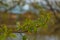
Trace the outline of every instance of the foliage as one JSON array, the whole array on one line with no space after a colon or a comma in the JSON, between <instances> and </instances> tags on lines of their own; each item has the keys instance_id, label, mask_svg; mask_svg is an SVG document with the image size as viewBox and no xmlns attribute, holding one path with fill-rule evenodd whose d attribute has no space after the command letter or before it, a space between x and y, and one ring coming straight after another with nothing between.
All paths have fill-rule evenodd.
<instances>
[{"instance_id":1,"label":"foliage","mask_svg":"<svg viewBox=\"0 0 60 40\"><path fill-rule=\"evenodd\" d=\"M38 19L34 20L33 20L26 18L23 23L23 25L21 25L18 21L17 24L18 27L16 28L17 32L19 30L21 30L23 33L25 30L30 33L32 32L37 33L38 28L41 28L39 27L43 28L47 28L48 26L47 22L48 23L50 21L51 17L51 13L48 11L44 10L41 6L35 5L33 6L39 10ZM2 27L0 29L0 40L4 40L8 37L15 37L15 35L13 34L11 29L8 29L6 25L2 25ZM23 36L23 40L26 40L26 38L27 37ZM4 19L5 19L5 18L4 17Z\"/></svg>"},{"instance_id":2,"label":"foliage","mask_svg":"<svg viewBox=\"0 0 60 40\"><path fill-rule=\"evenodd\" d=\"M26 40L28 38L24 35L22 39L22 40Z\"/></svg>"},{"instance_id":3,"label":"foliage","mask_svg":"<svg viewBox=\"0 0 60 40\"><path fill-rule=\"evenodd\" d=\"M36 9L36 6L39 11L38 18L39 19L33 20L26 18L24 22L23 21L23 25L20 25L20 23L17 24L19 30L25 31L26 30L29 32L37 32L38 28L41 28L39 27L43 28L47 28L48 26L48 22L50 21L51 17L51 12L44 10L41 6L35 5L34 6Z\"/></svg>"},{"instance_id":4,"label":"foliage","mask_svg":"<svg viewBox=\"0 0 60 40\"><path fill-rule=\"evenodd\" d=\"M48 27L48 23L50 22L51 18L51 12L45 10L44 11L42 7L41 10L39 8L38 10L40 10L38 15L38 18L35 20L33 20L26 18L24 21L22 26L18 21L17 26L18 26L17 29L23 31L24 33L25 29L28 33L37 33L39 27L40 28L44 28L41 30L49 28ZM23 40L26 40L25 36L23 36Z\"/></svg>"},{"instance_id":5,"label":"foliage","mask_svg":"<svg viewBox=\"0 0 60 40\"><path fill-rule=\"evenodd\" d=\"M5 24L1 26L0 31L0 40L6 40L8 36L9 37L15 37L17 36L13 34L11 29L8 29L6 25Z\"/></svg>"}]
</instances>

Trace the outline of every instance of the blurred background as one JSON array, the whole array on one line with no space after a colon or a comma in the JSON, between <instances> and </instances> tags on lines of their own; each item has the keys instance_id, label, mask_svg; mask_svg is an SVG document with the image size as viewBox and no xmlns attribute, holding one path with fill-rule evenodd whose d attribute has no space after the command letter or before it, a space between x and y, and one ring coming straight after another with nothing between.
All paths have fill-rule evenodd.
<instances>
[{"instance_id":1,"label":"blurred background","mask_svg":"<svg viewBox=\"0 0 60 40\"><path fill-rule=\"evenodd\" d=\"M42 29L38 28L38 32L36 34L34 33L30 34L25 32L22 32L18 31L13 33L17 35L17 37L15 38L9 38L8 36L7 40L24 40L22 39L24 35L27 35L27 39L25 40L60 40L60 0L0 0L0 26L4 24L8 26L6 27L13 29L13 31L17 31L14 29L19 26L16 25L19 23L22 25L24 21L26 18L34 21L37 20L40 16L40 14L44 14L43 13L48 15L51 14L51 18L49 19L50 21L46 24L48 24L48 28L47 26L48 29L46 29L44 28L45 29L40 28ZM43 11L41 13L41 9L45 11ZM41 7L43 8L40 8ZM46 14L46 12L47 12L47 13ZM46 19L46 18L45 17L45 19ZM43 20L44 20L44 19L43 18ZM27 20L27 22L28 22L28 21ZM41 31L41 32L40 33L40 31ZM48 34L48 35L47 36L47 34Z\"/></svg>"}]
</instances>

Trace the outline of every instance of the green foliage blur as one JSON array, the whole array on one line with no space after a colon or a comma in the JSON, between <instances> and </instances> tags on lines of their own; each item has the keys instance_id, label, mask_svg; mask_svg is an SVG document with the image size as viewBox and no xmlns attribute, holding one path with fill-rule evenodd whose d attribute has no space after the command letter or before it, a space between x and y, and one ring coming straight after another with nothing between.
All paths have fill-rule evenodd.
<instances>
[{"instance_id":1,"label":"green foliage blur","mask_svg":"<svg viewBox=\"0 0 60 40\"><path fill-rule=\"evenodd\" d=\"M11 29L8 29L6 25L4 23L0 28L0 40L6 40L8 36L9 37L15 38L16 36L17 35L13 34Z\"/></svg>"},{"instance_id":2,"label":"green foliage blur","mask_svg":"<svg viewBox=\"0 0 60 40\"><path fill-rule=\"evenodd\" d=\"M41 6L35 5L34 7L36 8L37 6L37 8L40 12L39 11L38 18L36 20L32 20L27 18L24 20L23 25L20 25L20 23L17 23L18 28L16 29L24 31L27 30L29 32L35 32L36 33L38 29L38 28L42 27L40 28L48 28L48 22L50 21L51 17L51 12L44 10Z\"/></svg>"},{"instance_id":3,"label":"green foliage blur","mask_svg":"<svg viewBox=\"0 0 60 40\"><path fill-rule=\"evenodd\" d=\"M20 24L20 22L15 22L18 24L15 24L19 27L16 28L17 31L20 30L23 32L26 30L27 32L31 32L32 34L32 32L37 33L38 28L46 28L44 29L48 28L48 22L50 21L51 17L51 13L48 11L44 10L41 6L35 5L33 6L38 9L40 11L38 15L38 18L36 20L32 20L27 18L23 21L23 25ZM6 26L5 24L1 26L0 31L0 40L4 40L8 37L16 37L12 32L13 30L7 28L7 24ZM3 20L6 20L6 16L7 18L6 14L4 17L3 15ZM23 40L27 39L25 38L27 37L23 36Z\"/></svg>"}]
</instances>

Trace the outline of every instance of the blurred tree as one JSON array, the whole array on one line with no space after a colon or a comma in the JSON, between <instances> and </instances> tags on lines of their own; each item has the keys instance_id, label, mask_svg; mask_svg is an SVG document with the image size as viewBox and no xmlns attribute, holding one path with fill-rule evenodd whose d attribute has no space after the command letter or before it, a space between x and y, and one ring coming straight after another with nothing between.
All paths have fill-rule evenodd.
<instances>
[{"instance_id":1,"label":"blurred tree","mask_svg":"<svg viewBox=\"0 0 60 40\"><path fill-rule=\"evenodd\" d=\"M57 15L60 15L57 11L53 9L52 5L50 4L48 0L44 0L48 3L47 4L50 8L50 9L53 13L56 19L56 20L58 24L60 20L60 16Z\"/></svg>"},{"instance_id":2,"label":"blurred tree","mask_svg":"<svg viewBox=\"0 0 60 40\"><path fill-rule=\"evenodd\" d=\"M37 33L38 28L42 28L43 31L42 32L46 32L48 30L48 26L51 26L50 23L53 24L54 21L53 22L51 22L51 18L52 18L51 11L53 12L54 15L55 15L56 19L58 18L54 9L52 7L48 1L48 0L46 0L47 4L50 7L50 10L47 11L47 10L46 10L36 3L30 4L30 6L33 6L34 8L38 10L38 15L37 15L38 17L36 17L37 16L32 13L32 12L27 12L27 13L23 14L23 16L19 15L19 18L21 16L22 19L24 20L22 25L20 24L20 22L17 22L17 24L16 25L19 26L16 28L17 33L19 31L19 32ZM13 9L15 6L20 5L20 6L23 6L25 4L25 1L24 0L19 0L19 1L18 0L16 5L13 5L13 6L5 10L4 14L2 15L2 18L4 22L7 22L8 14L7 13L8 13L8 10L10 10ZM3 25L4 28L1 28L2 30L1 32L3 32L2 37L1 37L2 39L5 40L6 37L6 35L9 36L8 34L13 32L9 32L12 31L11 29L8 29L6 25ZM16 15L13 15L13 14L11 15L12 19L16 19ZM31 19L34 19L34 17L36 17L36 20L31 20ZM26 39L24 35L23 40ZM4 3L2 1L1 4L3 4L4 5ZM24 17L24 19L22 17ZM4 39L2 37L4 37ZM31 11L31 10L28 10ZM21 20L21 19L18 19ZM5 30L3 31L3 30ZM3 35L4 34L4 36ZM14 37L14 35L13 36ZM15 22L16 22L16 21ZM9 22L10 23L10 22ZM49 24L49 25L48 25ZM40 30L39 30L40 31ZM11 36L11 35L10 35Z\"/></svg>"}]
</instances>

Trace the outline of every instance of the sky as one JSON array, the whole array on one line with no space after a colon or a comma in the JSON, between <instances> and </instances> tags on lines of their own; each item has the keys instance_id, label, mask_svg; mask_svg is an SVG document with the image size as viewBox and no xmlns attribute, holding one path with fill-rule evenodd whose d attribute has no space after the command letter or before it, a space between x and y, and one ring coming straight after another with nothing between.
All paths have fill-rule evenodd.
<instances>
[{"instance_id":1,"label":"sky","mask_svg":"<svg viewBox=\"0 0 60 40\"><path fill-rule=\"evenodd\" d=\"M29 10L29 5L27 4L23 6L21 11L21 6L18 6L18 5L13 9L10 11L13 13L18 13L18 14L26 11Z\"/></svg>"},{"instance_id":2,"label":"sky","mask_svg":"<svg viewBox=\"0 0 60 40\"><path fill-rule=\"evenodd\" d=\"M26 0L27 5L26 3L23 7L17 5L17 6L10 11L10 12L15 13L19 13L23 12L23 11L28 11L30 6L27 4L35 1L34 0ZM12 1L13 0L3 0L3 2L9 4L9 6L13 6L14 5ZM45 6L46 4L47 3L43 0L36 0L36 2L43 3L41 4ZM0 10L4 10L3 11L6 9L0 6L1 7ZM21 8L24 10L22 11L21 12ZM48 0L51 1L55 1L53 0ZM18 1L20 0L16 0L14 1ZM59 1L60 1L60 0L57 0Z\"/></svg>"}]
</instances>

